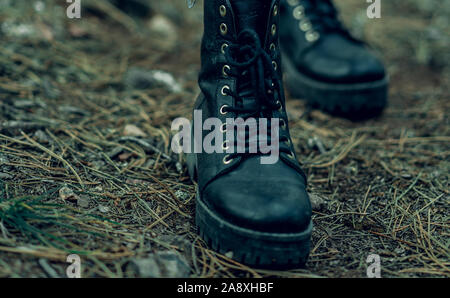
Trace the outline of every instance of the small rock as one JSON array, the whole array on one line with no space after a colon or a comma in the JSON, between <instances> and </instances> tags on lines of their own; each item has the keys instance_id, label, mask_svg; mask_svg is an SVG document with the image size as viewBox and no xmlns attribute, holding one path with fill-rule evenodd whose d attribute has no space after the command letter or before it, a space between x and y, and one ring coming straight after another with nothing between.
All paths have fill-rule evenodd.
<instances>
[{"instance_id":1,"label":"small rock","mask_svg":"<svg viewBox=\"0 0 450 298\"><path fill-rule=\"evenodd\" d=\"M309 194L312 210L317 211L319 211L323 209L326 205L326 201L320 196L316 194Z\"/></svg>"},{"instance_id":2,"label":"small rock","mask_svg":"<svg viewBox=\"0 0 450 298\"><path fill-rule=\"evenodd\" d=\"M189 193L185 192L181 190L177 190L176 192L175 190L175 196L182 201L186 201L189 197L190 196Z\"/></svg>"},{"instance_id":3,"label":"small rock","mask_svg":"<svg viewBox=\"0 0 450 298\"><path fill-rule=\"evenodd\" d=\"M49 143L50 141L49 137L47 135L44 131L40 130L38 130L34 133L34 137L39 141L37 142L44 143Z\"/></svg>"},{"instance_id":4,"label":"small rock","mask_svg":"<svg viewBox=\"0 0 450 298\"><path fill-rule=\"evenodd\" d=\"M176 28L174 24L167 18L163 15L159 14L151 18L148 23L149 29L154 33L159 34L169 39L175 39L176 35Z\"/></svg>"},{"instance_id":5,"label":"small rock","mask_svg":"<svg viewBox=\"0 0 450 298\"><path fill-rule=\"evenodd\" d=\"M36 1L33 6L34 10L39 13L43 12L45 10L46 6L44 2L40 1Z\"/></svg>"},{"instance_id":6,"label":"small rock","mask_svg":"<svg viewBox=\"0 0 450 298\"><path fill-rule=\"evenodd\" d=\"M188 278L191 270L185 258L178 253L167 251L169 252L161 252L156 254L157 258L157 262L160 264L163 277L174 278Z\"/></svg>"},{"instance_id":7,"label":"small rock","mask_svg":"<svg viewBox=\"0 0 450 298\"><path fill-rule=\"evenodd\" d=\"M102 192L103 190L102 186L100 185L98 185L94 187L94 190L98 192Z\"/></svg>"},{"instance_id":8,"label":"small rock","mask_svg":"<svg viewBox=\"0 0 450 298\"><path fill-rule=\"evenodd\" d=\"M431 173L431 178L438 178L441 174L442 173L438 170L436 170Z\"/></svg>"},{"instance_id":9,"label":"small rock","mask_svg":"<svg viewBox=\"0 0 450 298\"><path fill-rule=\"evenodd\" d=\"M89 32L82 27L79 26L74 23L70 23L68 27L68 31L72 37L77 38L81 38L89 36Z\"/></svg>"},{"instance_id":10,"label":"small rock","mask_svg":"<svg viewBox=\"0 0 450 298\"><path fill-rule=\"evenodd\" d=\"M6 22L2 22L1 29L2 33L7 36L13 38L26 38L35 36L39 36L35 26L31 24L25 24L15 23L11 21L4 21Z\"/></svg>"},{"instance_id":11,"label":"small rock","mask_svg":"<svg viewBox=\"0 0 450 298\"><path fill-rule=\"evenodd\" d=\"M159 14L151 18L147 25L149 29L149 31L157 37L162 37L156 40L159 42L157 44L163 49L167 51L173 49L176 45L178 40L178 36L176 27L168 18L163 15Z\"/></svg>"},{"instance_id":12,"label":"small rock","mask_svg":"<svg viewBox=\"0 0 450 298\"><path fill-rule=\"evenodd\" d=\"M156 278L161 277L161 272L159 267L154 257L148 257L150 258L142 259L137 259L131 260L129 264L127 266L127 271L133 273L135 277L146 278Z\"/></svg>"},{"instance_id":13,"label":"small rock","mask_svg":"<svg viewBox=\"0 0 450 298\"><path fill-rule=\"evenodd\" d=\"M163 243L167 244L176 249L178 253L179 253L184 257L185 257L189 264L192 264L192 242L188 240L185 236L170 234L159 235L158 240ZM185 225L186 230L190 228L189 227Z\"/></svg>"},{"instance_id":14,"label":"small rock","mask_svg":"<svg viewBox=\"0 0 450 298\"><path fill-rule=\"evenodd\" d=\"M355 166L346 166L344 169L345 173L349 175L353 175L357 174L358 170Z\"/></svg>"},{"instance_id":15,"label":"small rock","mask_svg":"<svg viewBox=\"0 0 450 298\"><path fill-rule=\"evenodd\" d=\"M105 166L107 164L104 161L100 160L93 160L91 163L93 168L98 170Z\"/></svg>"},{"instance_id":16,"label":"small rock","mask_svg":"<svg viewBox=\"0 0 450 298\"><path fill-rule=\"evenodd\" d=\"M233 251L229 251L225 253L225 256L228 258L232 259L233 257Z\"/></svg>"},{"instance_id":17,"label":"small rock","mask_svg":"<svg viewBox=\"0 0 450 298\"><path fill-rule=\"evenodd\" d=\"M128 159L134 155L134 154L130 152L127 152L120 154L118 157L120 161L127 161Z\"/></svg>"},{"instance_id":18,"label":"small rock","mask_svg":"<svg viewBox=\"0 0 450 298\"><path fill-rule=\"evenodd\" d=\"M60 199L65 200L77 200L78 198L78 197L73 191L73 190L66 186L63 186L59 191L59 195Z\"/></svg>"},{"instance_id":19,"label":"small rock","mask_svg":"<svg viewBox=\"0 0 450 298\"><path fill-rule=\"evenodd\" d=\"M84 208L88 208L90 203L90 200L88 196L82 195L83 196L79 196L77 201L77 205L80 207Z\"/></svg>"},{"instance_id":20,"label":"small rock","mask_svg":"<svg viewBox=\"0 0 450 298\"><path fill-rule=\"evenodd\" d=\"M10 179L14 177L9 174L0 172L0 179Z\"/></svg>"},{"instance_id":21,"label":"small rock","mask_svg":"<svg viewBox=\"0 0 450 298\"><path fill-rule=\"evenodd\" d=\"M58 111L65 114L77 114L83 116L89 116L90 114L90 113L80 108L72 106L67 105L63 105L58 107Z\"/></svg>"},{"instance_id":22,"label":"small rock","mask_svg":"<svg viewBox=\"0 0 450 298\"><path fill-rule=\"evenodd\" d=\"M127 267L127 271L130 271L134 273L139 277L144 278L188 278L191 270L185 258L178 253L170 251L165 251L163 252L159 252L149 255L147 258L135 259L130 262Z\"/></svg>"},{"instance_id":23,"label":"small rock","mask_svg":"<svg viewBox=\"0 0 450 298\"><path fill-rule=\"evenodd\" d=\"M172 74L164 71L158 70L146 70L138 68L131 68L125 75L124 82L127 87L131 89L145 89L163 87L173 92L181 92L182 88L180 84L176 81Z\"/></svg>"},{"instance_id":24,"label":"small rock","mask_svg":"<svg viewBox=\"0 0 450 298\"><path fill-rule=\"evenodd\" d=\"M135 243L127 243L126 246L129 250L134 250L136 248L137 244Z\"/></svg>"},{"instance_id":25,"label":"small rock","mask_svg":"<svg viewBox=\"0 0 450 298\"><path fill-rule=\"evenodd\" d=\"M6 157L7 156L0 153L0 164L3 163L9 163L9 159Z\"/></svg>"},{"instance_id":26,"label":"small rock","mask_svg":"<svg viewBox=\"0 0 450 298\"><path fill-rule=\"evenodd\" d=\"M150 184L146 181L138 179L134 179L128 178L126 181L127 184L136 185L147 185Z\"/></svg>"},{"instance_id":27,"label":"small rock","mask_svg":"<svg viewBox=\"0 0 450 298\"><path fill-rule=\"evenodd\" d=\"M98 208L100 212L104 213L108 213L110 210L110 208L106 206L100 205L99 204Z\"/></svg>"},{"instance_id":28,"label":"small rock","mask_svg":"<svg viewBox=\"0 0 450 298\"><path fill-rule=\"evenodd\" d=\"M141 130L141 129L134 125L130 124L129 124L125 126L123 133L126 136L144 137L148 136L147 135L146 133Z\"/></svg>"}]
</instances>

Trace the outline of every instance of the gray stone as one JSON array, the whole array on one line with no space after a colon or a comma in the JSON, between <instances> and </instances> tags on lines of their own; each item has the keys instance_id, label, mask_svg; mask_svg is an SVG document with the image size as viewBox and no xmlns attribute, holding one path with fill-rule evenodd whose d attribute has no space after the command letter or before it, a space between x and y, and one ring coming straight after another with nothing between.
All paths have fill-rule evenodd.
<instances>
[{"instance_id":1,"label":"gray stone","mask_svg":"<svg viewBox=\"0 0 450 298\"><path fill-rule=\"evenodd\" d=\"M319 211L325 208L327 203L322 197L316 194L309 194L312 210L317 211Z\"/></svg>"},{"instance_id":2,"label":"gray stone","mask_svg":"<svg viewBox=\"0 0 450 298\"><path fill-rule=\"evenodd\" d=\"M88 196L82 195L83 196L79 196L77 200L77 205L80 207L84 208L88 208L90 203L90 200Z\"/></svg>"},{"instance_id":3,"label":"gray stone","mask_svg":"<svg viewBox=\"0 0 450 298\"><path fill-rule=\"evenodd\" d=\"M146 258L132 259L127 266L127 271L132 273L138 277L145 278L188 278L191 271L185 258L176 252L168 251L161 251L150 255Z\"/></svg>"},{"instance_id":4,"label":"gray stone","mask_svg":"<svg viewBox=\"0 0 450 298\"><path fill-rule=\"evenodd\" d=\"M10 179L14 177L9 174L0 172L0 179Z\"/></svg>"}]
</instances>

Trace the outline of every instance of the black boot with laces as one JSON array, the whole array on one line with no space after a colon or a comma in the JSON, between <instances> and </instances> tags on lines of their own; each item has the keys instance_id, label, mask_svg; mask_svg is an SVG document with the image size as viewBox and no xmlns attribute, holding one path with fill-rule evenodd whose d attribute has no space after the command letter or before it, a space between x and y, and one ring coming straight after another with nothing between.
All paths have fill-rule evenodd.
<instances>
[{"instance_id":1,"label":"black boot with laces","mask_svg":"<svg viewBox=\"0 0 450 298\"><path fill-rule=\"evenodd\" d=\"M364 44L351 36L338 19L338 13L331 0L281 0L280 39L283 56L283 66L287 76L287 87L293 96L305 99L311 105L333 114L357 120L379 115L387 103L387 93L388 81L383 64L370 52Z\"/></svg>"},{"instance_id":2,"label":"black boot with laces","mask_svg":"<svg viewBox=\"0 0 450 298\"><path fill-rule=\"evenodd\" d=\"M306 188L306 178L296 158L289 133L281 75L278 37L279 0L209 0L205 2L204 23L205 27L202 48L202 67L199 79L201 93L195 105L195 110L200 110L203 120L212 117L220 119L224 142L222 147L228 151L221 153L200 153L187 155L190 174L198 183L197 194L196 221L200 235L215 250L248 265L268 267L296 267L305 264L309 252L311 229L311 208ZM230 128L225 123L229 118L256 119L279 119L279 160L270 164L261 164L262 152L250 153L249 148L251 142L248 133L245 134L245 152L236 150L236 145L226 140ZM203 138L211 132L203 131Z\"/></svg>"}]
</instances>

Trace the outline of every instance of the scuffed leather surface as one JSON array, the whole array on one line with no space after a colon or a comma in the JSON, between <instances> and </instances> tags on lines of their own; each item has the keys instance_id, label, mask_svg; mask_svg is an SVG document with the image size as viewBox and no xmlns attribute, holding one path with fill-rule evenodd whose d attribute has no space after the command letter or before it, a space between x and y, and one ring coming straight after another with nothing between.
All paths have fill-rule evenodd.
<instances>
[{"instance_id":1,"label":"scuffed leather surface","mask_svg":"<svg viewBox=\"0 0 450 298\"><path fill-rule=\"evenodd\" d=\"M260 165L257 156L245 161L234 170L209 184L203 192L203 196L207 199L208 206L233 223L239 226L266 232L291 233L302 231L309 225L311 217L311 208L308 196L305 190L305 182L302 176L295 170L287 166L281 161L273 165Z\"/></svg>"}]
</instances>

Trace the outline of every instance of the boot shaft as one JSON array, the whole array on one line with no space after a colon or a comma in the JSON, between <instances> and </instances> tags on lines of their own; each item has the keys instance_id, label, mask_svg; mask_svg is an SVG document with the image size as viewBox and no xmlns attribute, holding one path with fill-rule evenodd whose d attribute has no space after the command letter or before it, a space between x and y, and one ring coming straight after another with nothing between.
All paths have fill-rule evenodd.
<instances>
[{"instance_id":1,"label":"boot shaft","mask_svg":"<svg viewBox=\"0 0 450 298\"><path fill-rule=\"evenodd\" d=\"M246 29L254 30L258 34L262 46L267 53L271 55L274 67L278 70L280 63L280 54L278 48L279 0L204 0L204 33L202 41L201 54L202 67L199 80L200 86L202 90L208 96L208 88L204 88L211 82L227 78L226 72L228 68L225 59L225 50L229 44L237 42L239 33Z\"/></svg>"}]
</instances>

